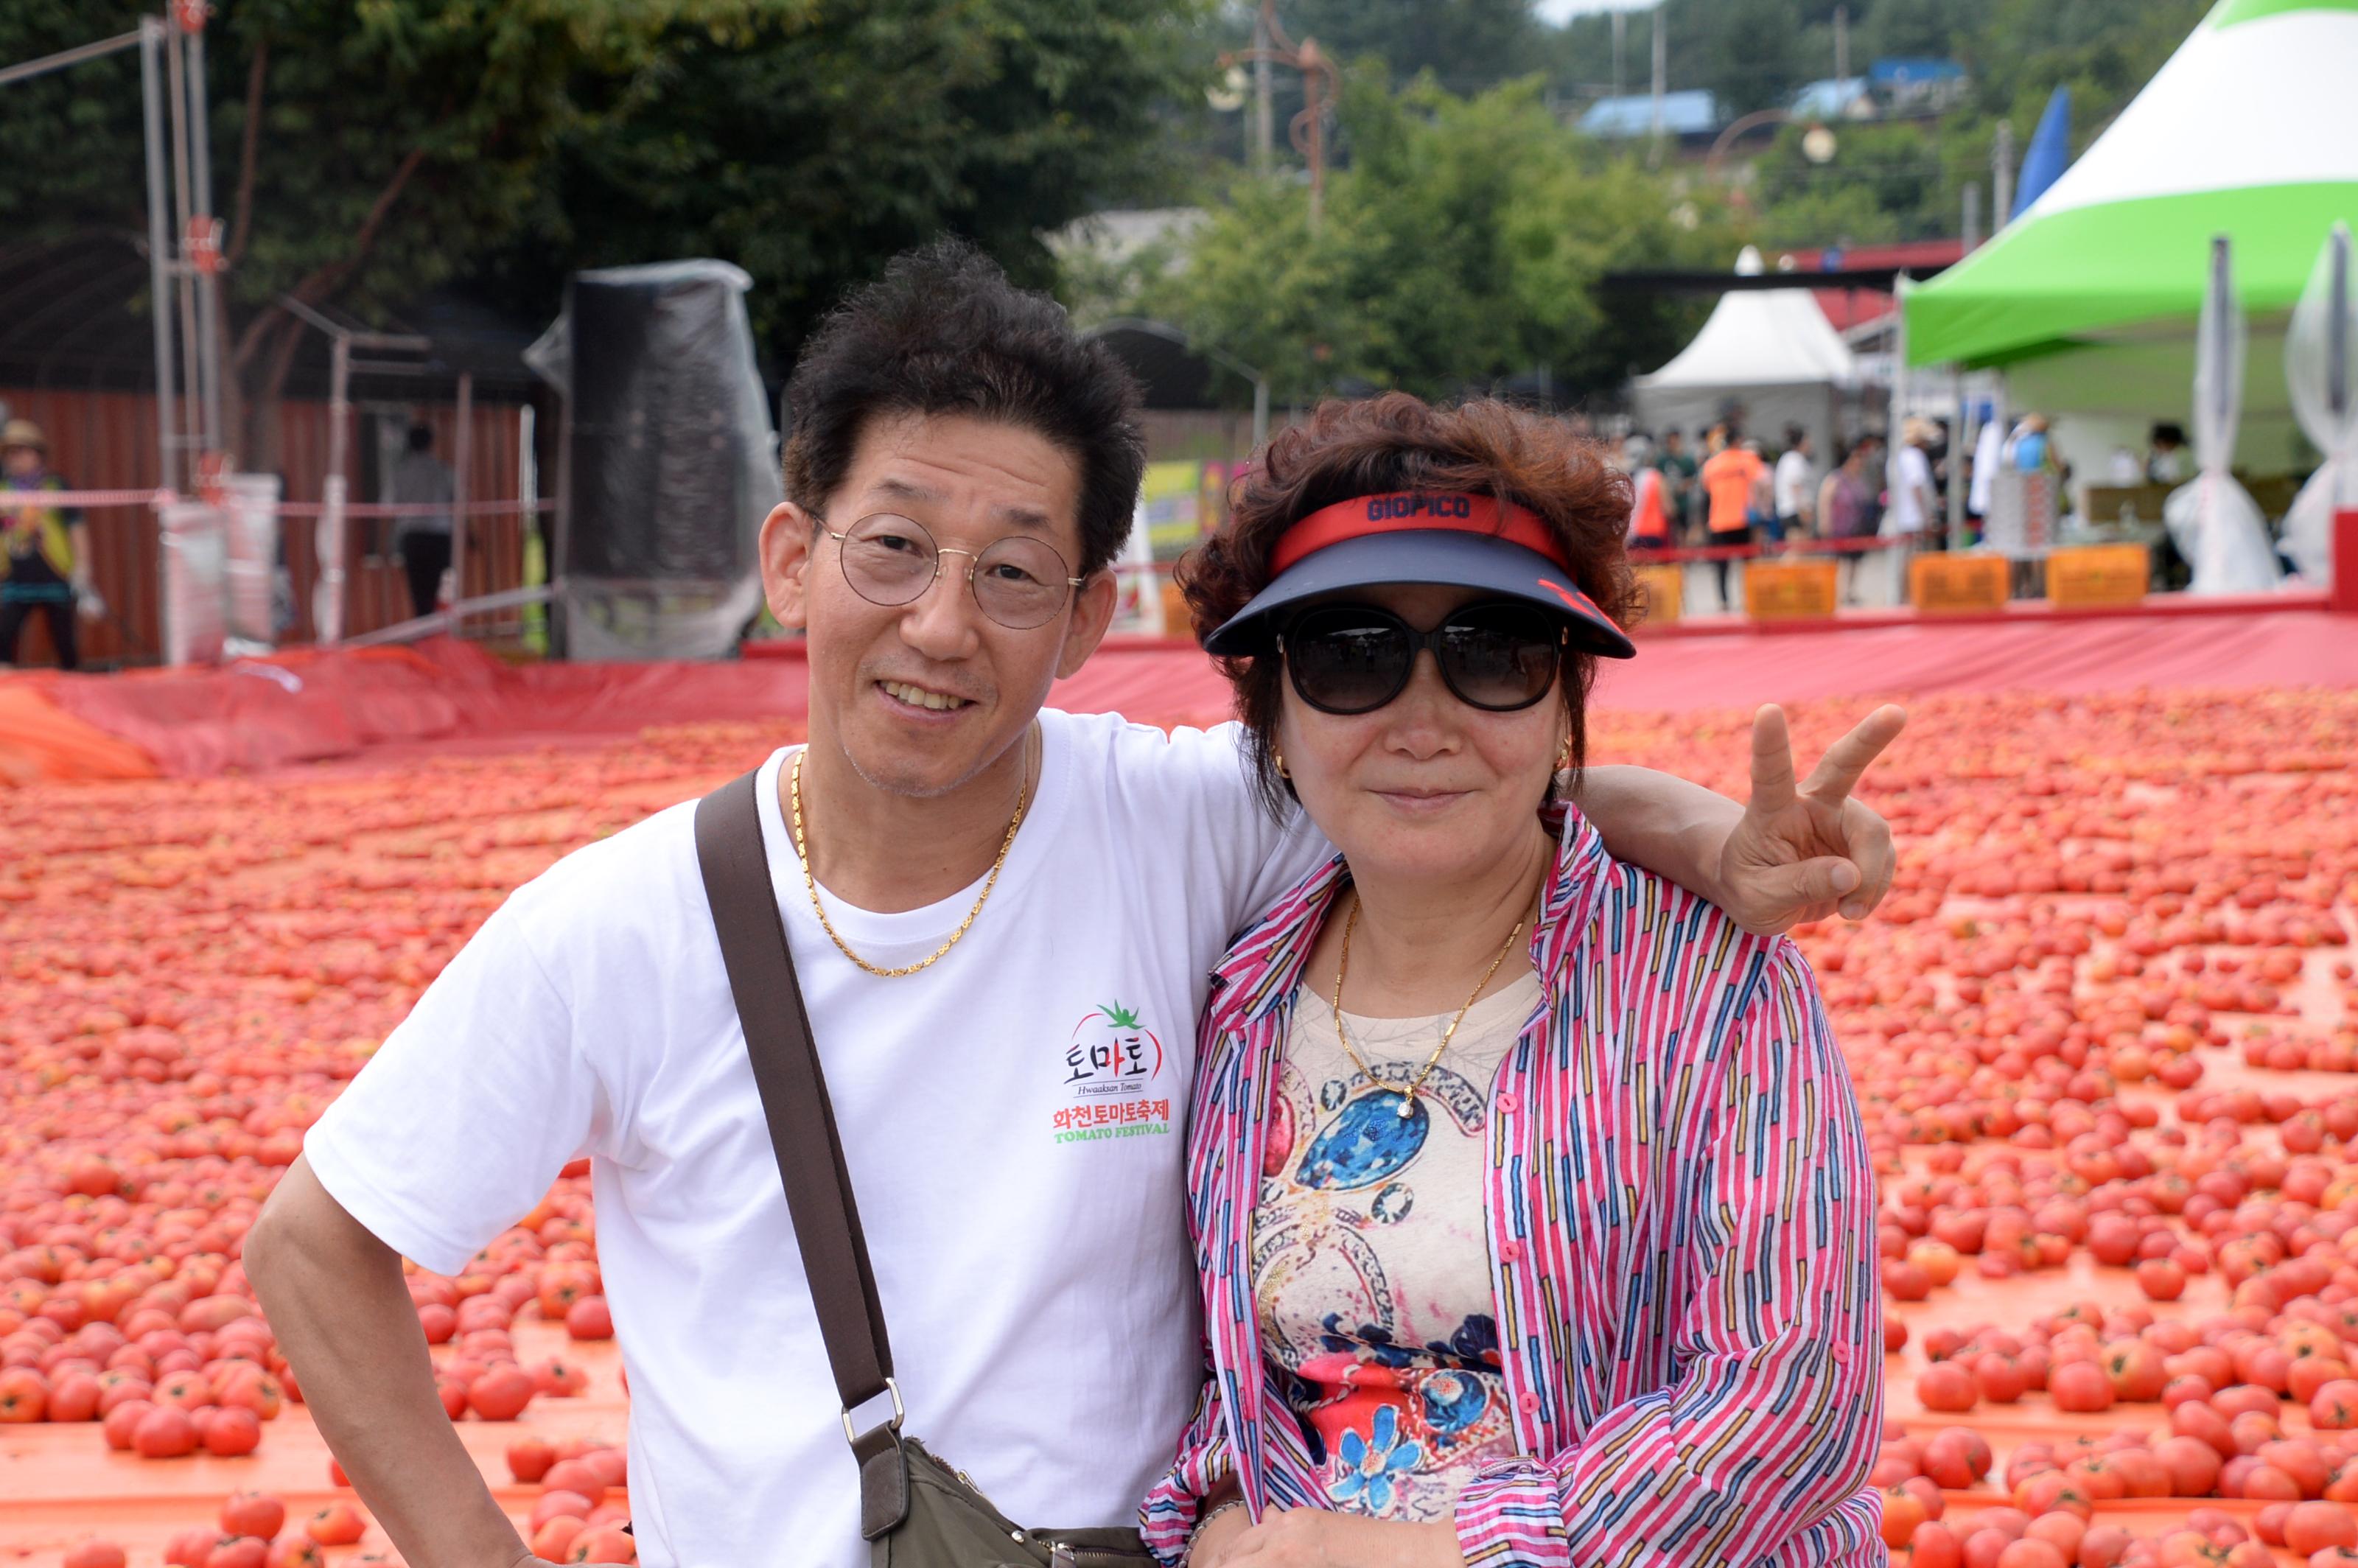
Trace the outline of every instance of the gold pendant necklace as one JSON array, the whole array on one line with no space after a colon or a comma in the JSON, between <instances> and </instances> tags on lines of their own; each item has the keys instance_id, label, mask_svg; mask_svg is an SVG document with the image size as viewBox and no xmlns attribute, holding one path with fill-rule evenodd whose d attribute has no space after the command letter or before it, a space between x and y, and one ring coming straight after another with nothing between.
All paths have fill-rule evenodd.
<instances>
[{"instance_id":1,"label":"gold pendant necklace","mask_svg":"<svg viewBox=\"0 0 2358 1568\"><path fill-rule=\"evenodd\" d=\"M1441 1040L1401 1097L1398 1116L1404 1119L1411 1116L1419 1092L1446 1050L1462 1020L1499 968L1523 926L1520 917L1482 978L1445 1030ZM1336 1035L1349 1061L1371 1085L1377 1080L1367 1064L1360 1059L1349 1042L1343 1017L1342 990L1347 971L1350 946L1362 903L1355 894L1342 942L1333 1002Z\"/></svg>"},{"instance_id":2,"label":"gold pendant necklace","mask_svg":"<svg viewBox=\"0 0 2358 1568\"><path fill-rule=\"evenodd\" d=\"M915 974L932 966L950 951L971 926L990 897L1024 818L1028 806L1030 763L1027 759L1014 814L979 895L955 932L937 950L918 963L894 968L882 968L868 961L851 949L830 923L817 892L806 847L800 776L806 749L795 753L791 769L792 830L809 901L817 919L838 950L864 972L882 978L898 978Z\"/></svg>"}]
</instances>

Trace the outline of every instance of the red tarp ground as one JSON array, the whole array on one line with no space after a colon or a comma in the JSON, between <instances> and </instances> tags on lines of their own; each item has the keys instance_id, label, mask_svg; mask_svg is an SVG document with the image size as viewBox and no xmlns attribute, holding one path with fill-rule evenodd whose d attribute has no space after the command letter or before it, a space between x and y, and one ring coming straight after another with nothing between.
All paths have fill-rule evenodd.
<instances>
[{"instance_id":1,"label":"red tarp ground","mask_svg":"<svg viewBox=\"0 0 2358 1568\"><path fill-rule=\"evenodd\" d=\"M139 749L166 777L211 776L418 745L525 745L631 734L649 726L769 718L799 719L804 708L802 666L784 660L719 664L554 664L512 668L469 644L437 639L412 648L279 654L211 669L42 678L45 694L64 715ZM12 739L0 718L0 747Z\"/></svg>"},{"instance_id":2,"label":"red tarp ground","mask_svg":"<svg viewBox=\"0 0 2358 1568\"><path fill-rule=\"evenodd\" d=\"M1942 692L2028 689L2076 692L2125 689L2302 686L2358 687L2358 618L2319 611L2274 611L2235 616L2165 614L2142 617L1832 628L1823 631L1640 637L1635 659L1605 664L1594 699L1599 707L1628 710L1672 711L1851 696L1914 696ZM1052 702L1072 710L1119 711L1143 721L1204 723L1228 717L1228 687L1193 646L1107 649L1053 693Z\"/></svg>"},{"instance_id":3,"label":"red tarp ground","mask_svg":"<svg viewBox=\"0 0 2358 1568\"><path fill-rule=\"evenodd\" d=\"M426 749L481 750L630 735L648 726L800 719L806 710L805 667L794 649L723 664L503 665L473 646L438 639L412 648L282 654L212 669L97 676L26 676L0 681L0 780L135 775L144 757L164 776L192 777ZM1600 707L1640 711L1753 707L1764 701L2022 688L2078 692L2149 687L2358 687L2358 618L2316 611L2272 610L2244 615L2151 614L2097 619L1837 627L1821 631L1642 637L1637 659L1606 666L1595 698ZM1078 711L1117 711L1160 725L1217 722L1228 713L1228 686L1192 644L1143 640L1111 643L1051 694L1055 705Z\"/></svg>"}]
</instances>

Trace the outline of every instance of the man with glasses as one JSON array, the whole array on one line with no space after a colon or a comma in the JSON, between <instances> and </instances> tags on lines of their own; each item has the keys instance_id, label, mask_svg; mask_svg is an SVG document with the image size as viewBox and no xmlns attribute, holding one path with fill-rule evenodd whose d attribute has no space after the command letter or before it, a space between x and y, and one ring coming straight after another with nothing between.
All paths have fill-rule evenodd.
<instances>
[{"instance_id":1,"label":"man with glasses","mask_svg":"<svg viewBox=\"0 0 2358 1568\"><path fill-rule=\"evenodd\" d=\"M1234 728L1174 733L1044 708L1053 682L1077 670L1105 632L1143 460L1133 381L1047 299L1017 292L980 254L947 242L898 261L816 333L792 380L786 494L761 534L769 605L808 639L808 742L764 763L757 794L771 877L811 1020L913 1430L1014 1519L1076 1527L1128 1526L1185 1421L1203 1377L1195 1282L1184 1224L1183 1125L1206 971L1233 933L1328 849L1254 798ZM507 1568L527 1555L441 1411L398 1259L452 1274L538 1199L568 1159L592 1159L600 1264L632 1383L629 1497L642 1563L853 1568L868 1560L848 1433L892 1412L840 1411L698 871L688 805L569 855L492 914L317 1128L247 1240L244 1260L323 1432L406 1560L419 1568ZM1618 852L1693 882L1762 924L1872 906L1889 881L1889 834L1864 806L1757 814L1659 774L1599 768L1574 793ZM1757 766L1790 767L1773 724Z\"/></svg>"}]
</instances>

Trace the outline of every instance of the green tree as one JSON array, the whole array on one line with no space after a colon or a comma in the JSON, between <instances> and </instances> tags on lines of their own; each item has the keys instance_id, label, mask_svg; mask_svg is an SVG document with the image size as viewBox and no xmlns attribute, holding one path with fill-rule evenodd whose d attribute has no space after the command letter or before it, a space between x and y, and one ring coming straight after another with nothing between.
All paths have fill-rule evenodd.
<instances>
[{"instance_id":1,"label":"green tree","mask_svg":"<svg viewBox=\"0 0 2358 1568\"><path fill-rule=\"evenodd\" d=\"M803 0L372 0L355 8L304 0L243 0L211 21L207 36L215 205L225 218L232 440L250 466L273 465L274 406L304 330L280 302L285 297L369 312L454 277L519 234L540 207L540 180L557 138L584 120L578 83L640 70L658 38L678 27L725 32ZM0 222L37 241L107 229L144 239L143 146L138 59L126 54L0 91ZM0 10L0 59L23 59L134 28L144 7L123 0L22 0Z\"/></svg>"},{"instance_id":2,"label":"green tree","mask_svg":"<svg viewBox=\"0 0 2358 1568\"><path fill-rule=\"evenodd\" d=\"M1880 243L1914 237L1901 217L1879 205L1872 189L1859 183L1841 183L1794 189L1762 212L1755 230L1756 241L1765 248L1781 249Z\"/></svg>"},{"instance_id":3,"label":"green tree","mask_svg":"<svg viewBox=\"0 0 2358 1568\"><path fill-rule=\"evenodd\" d=\"M2070 86L2074 96L2076 146L2084 146L2145 84L2197 27L2212 5L2209 0L1992 0L1991 15L1966 48L1978 103L1986 114L2014 116L2018 135L2028 133L2054 86Z\"/></svg>"},{"instance_id":4,"label":"green tree","mask_svg":"<svg viewBox=\"0 0 2358 1568\"><path fill-rule=\"evenodd\" d=\"M1094 209L1123 202L1174 180L1167 134L1175 121L1200 113L1210 62L1196 44L1203 6L1190 0L818 0L803 15L765 18L741 37L676 27L654 65L564 138L546 226L519 265L529 292L545 293L565 268L695 254L732 260L755 279L750 304L759 338L776 362L784 363L817 317L849 284L871 276L884 257L946 229L974 238L1027 285L1053 283L1055 268L1040 236Z\"/></svg>"},{"instance_id":5,"label":"green tree","mask_svg":"<svg viewBox=\"0 0 2358 1568\"><path fill-rule=\"evenodd\" d=\"M207 34L216 205L226 220L233 442L248 466L273 467L276 401L304 331L281 300L335 305L367 318L449 282L483 287L531 315L554 311L563 274L580 265L713 254L748 268L766 345L781 358L845 283L871 275L889 254L946 228L975 236L1035 284L1054 275L1037 233L1170 178L1167 149L1202 111L1204 0L234 0ZM0 220L16 244L104 230L145 240L138 62L126 55L0 90ZM38 56L137 26L132 0L16 0L0 8L0 62Z\"/></svg>"},{"instance_id":6,"label":"green tree","mask_svg":"<svg viewBox=\"0 0 2358 1568\"><path fill-rule=\"evenodd\" d=\"M1427 70L1450 91L1467 95L1531 72L1542 26L1532 15L1531 0L1282 0L1276 10L1281 24L1295 39L1313 37L1332 58L1348 64L1371 57L1380 59L1393 81L1404 82Z\"/></svg>"},{"instance_id":7,"label":"green tree","mask_svg":"<svg viewBox=\"0 0 2358 1568\"><path fill-rule=\"evenodd\" d=\"M1854 34L1852 57L1856 70L1881 57L1957 59L1970 49L1977 30L1987 22L1994 0L1874 0L1871 5L1854 13L1858 24Z\"/></svg>"},{"instance_id":8,"label":"green tree","mask_svg":"<svg viewBox=\"0 0 2358 1568\"><path fill-rule=\"evenodd\" d=\"M1617 386L1630 370L1666 360L1693 326L1692 307L1600 296L1602 275L1619 266L1726 264L1733 245L1716 213L1684 212L1660 178L1632 161L1609 158L1554 122L1528 81L1463 100L1428 82L1396 95L1372 76L1349 82L1340 115L1354 159L1328 180L1324 219L1314 230L1303 185L1290 178L1240 182L1213 211L1180 264L1146 290L1139 307L1268 372L1278 398L1303 402L1342 384L1368 384L1444 397L1540 371L1566 396Z\"/></svg>"},{"instance_id":9,"label":"green tree","mask_svg":"<svg viewBox=\"0 0 2358 1568\"><path fill-rule=\"evenodd\" d=\"M1762 213L1761 238L1768 243L1793 245L1947 236L1959 232L1963 183L1988 176L1988 127L1960 130L1900 122L1845 124L1836 127L1836 155L1827 165L1813 164L1801 152L1803 127L1789 124L1753 166L1755 195ZM1836 222L1842 227L1811 232L1812 222Z\"/></svg>"}]
</instances>

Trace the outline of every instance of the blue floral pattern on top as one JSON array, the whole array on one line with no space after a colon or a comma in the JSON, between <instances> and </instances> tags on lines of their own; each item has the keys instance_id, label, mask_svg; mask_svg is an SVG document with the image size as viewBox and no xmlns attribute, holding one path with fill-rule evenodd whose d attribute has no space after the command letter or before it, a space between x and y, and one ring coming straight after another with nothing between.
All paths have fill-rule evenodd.
<instances>
[{"instance_id":1,"label":"blue floral pattern on top","mask_svg":"<svg viewBox=\"0 0 2358 1568\"><path fill-rule=\"evenodd\" d=\"M1391 1509L1395 1476L1415 1471L1423 1459L1422 1444L1400 1436L1396 1408L1385 1404L1376 1410L1368 1437L1354 1429L1344 1432L1337 1445L1338 1475L1329 1483L1328 1496L1339 1505L1349 1506L1357 1501L1366 1511L1379 1515Z\"/></svg>"},{"instance_id":2,"label":"blue floral pattern on top","mask_svg":"<svg viewBox=\"0 0 2358 1568\"><path fill-rule=\"evenodd\" d=\"M1263 1150L1250 1242L1255 1295L1270 1360L1318 1480L1322 1506L1364 1517L1419 1524L1451 1519L1460 1489L1486 1465L1518 1452L1503 1369L1481 1195L1488 1113L1485 1089L1540 995L1534 976L1476 1007L1423 1092L1410 1098L1386 1084L1413 1079L1450 1020L1365 1020L1353 1025L1377 1066L1373 1076L1344 1049L1329 1007L1304 994L1274 1098L1286 1108L1284 1151Z\"/></svg>"}]
</instances>

